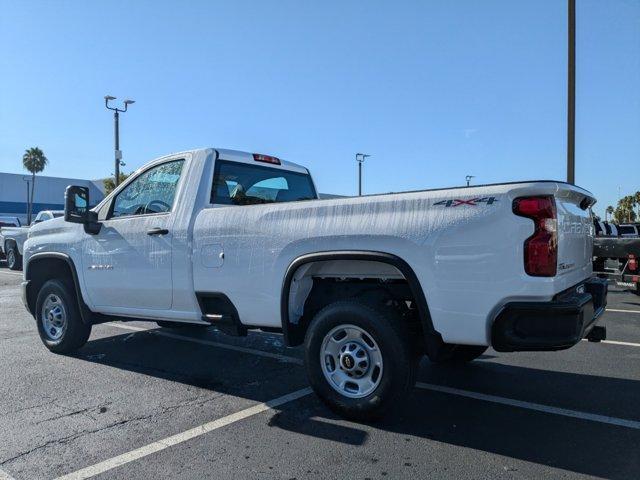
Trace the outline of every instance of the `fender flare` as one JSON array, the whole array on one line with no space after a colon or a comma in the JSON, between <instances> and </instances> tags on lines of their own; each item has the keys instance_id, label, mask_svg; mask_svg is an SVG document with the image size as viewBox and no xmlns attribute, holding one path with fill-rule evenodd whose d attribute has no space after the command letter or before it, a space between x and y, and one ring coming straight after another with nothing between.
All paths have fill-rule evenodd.
<instances>
[{"instance_id":1,"label":"fender flare","mask_svg":"<svg viewBox=\"0 0 640 480\"><path fill-rule=\"evenodd\" d=\"M398 256L384 252L374 251L348 250L344 251L325 251L306 254L298 257L289 264L284 277L281 295L281 321L285 344L289 346L299 345L303 338L296 325L289 322L289 296L291 284L296 271L302 266L311 262L338 260L360 260L380 262L394 266L403 274L408 283L415 300L427 347L429 349L433 342L442 343L442 339L439 333L434 328L425 295L421 285L415 273L408 263Z\"/></svg>"},{"instance_id":2,"label":"fender flare","mask_svg":"<svg viewBox=\"0 0 640 480\"><path fill-rule=\"evenodd\" d=\"M65 261L68 265L72 275L72 280L76 293L76 297L82 321L88 325L95 323L94 320L95 313L91 311L84 301L83 299L78 276L74 261L69 255L58 252L39 252L29 257L28 261L24 267L24 276L25 280L31 282L33 278L30 278L30 267L34 261L51 258Z\"/></svg>"}]
</instances>

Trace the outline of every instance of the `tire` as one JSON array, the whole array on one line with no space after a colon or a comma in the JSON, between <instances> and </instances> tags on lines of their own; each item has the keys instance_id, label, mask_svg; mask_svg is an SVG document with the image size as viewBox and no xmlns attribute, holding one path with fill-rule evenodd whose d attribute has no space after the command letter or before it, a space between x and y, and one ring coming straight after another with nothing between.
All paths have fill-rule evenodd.
<instances>
[{"instance_id":1,"label":"tire","mask_svg":"<svg viewBox=\"0 0 640 480\"><path fill-rule=\"evenodd\" d=\"M634 293L639 296L640 296L640 282L638 282L637 281L636 286Z\"/></svg>"},{"instance_id":2,"label":"tire","mask_svg":"<svg viewBox=\"0 0 640 480\"><path fill-rule=\"evenodd\" d=\"M488 348L487 346L470 345L463 345L447 344L449 348L435 359L430 357L431 363L442 364L460 364L467 363L476 359L486 352Z\"/></svg>"},{"instance_id":3,"label":"tire","mask_svg":"<svg viewBox=\"0 0 640 480\"><path fill-rule=\"evenodd\" d=\"M339 301L326 306L315 315L306 333L305 342L305 366L311 387L323 402L336 413L347 418L357 420L374 420L383 415L390 407L399 405L414 385L420 357L413 352L406 323L391 311L377 308L353 301ZM325 354L321 360L321 351L327 352L329 338L341 338L341 328L357 335L345 336L335 343L338 355ZM332 368L338 378L346 378L345 388L341 388L328 378ZM363 358L368 365L367 369L346 371L346 367L359 368L364 363L357 358ZM370 380L369 386L361 389L354 380L365 382L365 377ZM347 361L346 355L353 352L351 360ZM360 356L361 350L365 351L365 357ZM353 344L358 346L352 350Z\"/></svg>"},{"instance_id":4,"label":"tire","mask_svg":"<svg viewBox=\"0 0 640 480\"><path fill-rule=\"evenodd\" d=\"M91 332L91 326L83 323L78 307L75 290L71 282L55 279L46 282L41 288L37 297L35 315L40 337L45 346L52 352L64 354L73 352L83 346L87 341Z\"/></svg>"},{"instance_id":5,"label":"tire","mask_svg":"<svg viewBox=\"0 0 640 480\"><path fill-rule=\"evenodd\" d=\"M12 243L8 246L6 256L7 265L10 270L22 270L22 257L19 252L16 245Z\"/></svg>"},{"instance_id":6,"label":"tire","mask_svg":"<svg viewBox=\"0 0 640 480\"><path fill-rule=\"evenodd\" d=\"M202 325L182 322L162 321L156 321L157 325L164 328L179 329L197 329L208 328L210 325Z\"/></svg>"}]
</instances>

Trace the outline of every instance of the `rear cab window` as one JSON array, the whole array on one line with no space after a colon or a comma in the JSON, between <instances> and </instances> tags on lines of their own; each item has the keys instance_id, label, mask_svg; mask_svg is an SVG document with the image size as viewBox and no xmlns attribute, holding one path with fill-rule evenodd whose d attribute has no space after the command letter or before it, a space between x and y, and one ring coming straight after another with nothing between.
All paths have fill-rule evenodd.
<instances>
[{"instance_id":1,"label":"rear cab window","mask_svg":"<svg viewBox=\"0 0 640 480\"><path fill-rule=\"evenodd\" d=\"M221 160L217 160L215 169L211 194L211 203L221 205L251 205L297 201L315 199L317 196L310 175L271 167Z\"/></svg>"}]
</instances>

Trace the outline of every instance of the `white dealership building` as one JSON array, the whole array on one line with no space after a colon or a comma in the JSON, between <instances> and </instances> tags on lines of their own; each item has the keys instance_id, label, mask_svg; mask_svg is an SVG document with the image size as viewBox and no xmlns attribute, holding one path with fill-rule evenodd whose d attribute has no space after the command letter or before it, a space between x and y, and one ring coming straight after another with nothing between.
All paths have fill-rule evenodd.
<instances>
[{"instance_id":1,"label":"white dealership building","mask_svg":"<svg viewBox=\"0 0 640 480\"><path fill-rule=\"evenodd\" d=\"M91 203L96 204L104 197L103 188L101 181L96 181L68 178L53 177L37 175L35 184L34 203L32 211L34 216L41 210L64 210L64 195L67 185L80 185L89 187ZM25 225L27 218L27 191L31 188L32 178L30 174L13 174L0 172L0 216L7 216L18 217Z\"/></svg>"}]
</instances>

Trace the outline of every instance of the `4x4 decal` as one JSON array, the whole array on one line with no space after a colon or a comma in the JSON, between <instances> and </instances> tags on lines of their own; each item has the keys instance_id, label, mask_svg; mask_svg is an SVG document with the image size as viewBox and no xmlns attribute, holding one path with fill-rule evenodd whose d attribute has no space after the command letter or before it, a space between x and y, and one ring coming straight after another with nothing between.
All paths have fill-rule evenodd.
<instances>
[{"instance_id":1,"label":"4x4 decal","mask_svg":"<svg viewBox=\"0 0 640 480\"><path fill-rule=\"evenodd\" d=\"M444 200L434 203L434 206L455 207L463 205L470 206L476 206L481 203L486 203L484 204L490 205L499 200L495 197L491 196L492 197L486 197L467 199L456 199Z\"/></svg>"}]
</instances>

